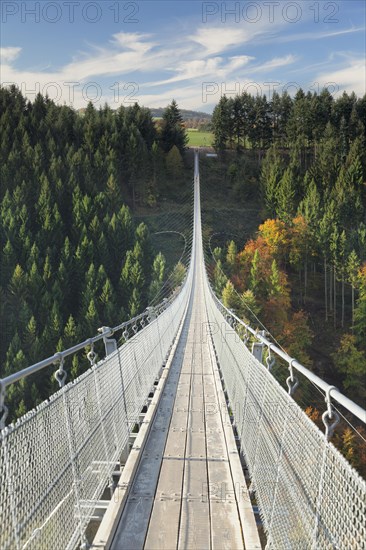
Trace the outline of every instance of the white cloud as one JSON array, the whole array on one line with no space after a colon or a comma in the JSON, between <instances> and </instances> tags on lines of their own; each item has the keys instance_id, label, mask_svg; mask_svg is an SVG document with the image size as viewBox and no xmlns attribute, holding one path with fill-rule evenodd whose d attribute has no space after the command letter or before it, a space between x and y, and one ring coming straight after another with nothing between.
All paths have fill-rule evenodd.
<instances>
[{"instance_id":1,"label":"white cloud","mask_svg":"<svg viewBox=\"0 0 366 550\"><path fill-rule=\"evenodd\" d=\"M329 85L329 84L334 83L339 90L344 90L348 92L354 91L358 96L363 96L366 92L366 65L364 57L353 57L348 54L339 53L337 61L337 67L327 72L323 72L315 77L321 86ZM343 63L339 61L339 57L344 58ZM339 69L339 65L344 65Z\"/></svg>"},{"instance_id":2,"label":"white cloud","mask_svg":"<svg viewBox=\"0 0 366 550\"><path fill-rule=\"evenodd\" d=\"M280 43L294 42L305 41L311 41L335 37L343 35L352 34L365 31L365 26L361 27L352 27L347 29L343 29L335 31L304 32L303 33L291 34L279 36L276 40Z\"/></svg>"},{"instance_id":3,"label":"white cloud","mask_svg":"<svg viewBox=\"0 0 366 550\"><path fill-rule=\"evenodd\" d=\"M2 69L2 81L17 84L28 97L34 98L34 90L46 93L60 103L73 103L74 107L84 107L90 97L83 95L82 90L88 83L95 82L103 88L100 102L109 101L113 108L114 84L118 80L122 88L120 98L125 98L131 90L122 87L130 82L137 82L139 86L138 94L132 98L148 106L161 106L168 103L174 96L182 107L201 108L208 110L209 104L202 101L202 83L210 83L220 91L206 97L215 104L222 93L242 87L247 83L255 83L257 74L265 82L267 76L274 77L282 82L286 76L285 67L292 66L289 71L296 72L298 55L281 50L281 55L275 56L275 48L267 47L270 42L295 40L295 35L279 34L284 22L269 23L261 22L255 25L236 26L230 25L202 26L172 35L121 32L113 35L108 42L101 45L87 45L86 51L74 56L71 61L58 68L48 67L42 70L17 70L13 61L21 54L21 48L13 47L2 48L1 53L4 63ZM329 60L329 70L320 64L321 55L312 61L301 49L301 58L308 64L301 67L301 78L316 78L318 82L337 82L349 89L353 88L358 94L364 93L365 83L363 60L350 57L339 62L339 56ZM256 57L248 55L258 43L266 45L265 52ZM347 31L317 33L316 37L357 32L352 29ZM68 83L77 83L73 102ZM316 33L304 33L297 35L302 40ZM259 85L268 96L268 91L263 83ZM61 96L54 93L57 87L62 91ZM251 46L251 51L244 51ZM322 75L315 77L322 70ZM54 82L54 90L50 84Z\"/></svg>"},{"instance_id":4,"label":"white cloud","mask_svg":"<svg viewBox=\"0 0 366 550\"><path fill-rule=\"evenodd\" d=\"M224 79L231 75L235 71L247 65L254 57L243 55L241 56L236 56L226 59L222 57L213 57L206 59L198 59L183 61L175 67L168 67L167 70L178 73L177 75L165 80L147 83L145 85L155 87L170 84L176 82L187 80L197 79L201 81L204 78L219 78Z\"/></svg>"},{"instance_id":5,"label":"white cloud","mask_svg":"<svg viewBox=\"0 0 366 550\"><path fill-rule=\"evenodd\" d=\"M0 59L2 63L11 62L15 60L19 55L22 49L23 48L17 47L1 47L0 50Z\"/></svg>"},{"instance_id":6,"label":"white cloud","mask_svg":"<svg viewBox=\"0 0 366 550\"><path fill-rule=\"evenodd\" d=\"M211 55L223 52L235 46L238 46L249 41L251 37L251 33L242 27L236 27L223 26L219 27L202 27L197 30L195 34L188 36L188 39L200 45L204 50L207 55Z\"/></svg>"},{"instance_id":7,"label":"white cloud","mask_svg":"<svg viewBox=\"0 0 366 550\"><path fill-rule=\"evenodd\" d=\"M281 67L287 66L296 62L297 60L296 56L292 55L293 54L289 54L283 57L277 57L262 64L251 68L251 74L263 72L268 72L274 69Z\"/></svg>"},{"instance_id":8,"label":"white cloud","mask_svg":"<svg viewBox=\"0 0 366 550\"><path fill-rule=\"evenodd\" d=\"M96 55L89 54L80 59L76 59L61 70L66 79L73 78L78 74L78 78L83 80L97 76L103 76L124 74L136 71L152 71L160 66L162 57L167 62L168 56L167 52L152 51L158 46L158 42L148 41L151 35L134 33L118 33L113 36L108 47L96 48Z\"/></svg>"}]
</instances>

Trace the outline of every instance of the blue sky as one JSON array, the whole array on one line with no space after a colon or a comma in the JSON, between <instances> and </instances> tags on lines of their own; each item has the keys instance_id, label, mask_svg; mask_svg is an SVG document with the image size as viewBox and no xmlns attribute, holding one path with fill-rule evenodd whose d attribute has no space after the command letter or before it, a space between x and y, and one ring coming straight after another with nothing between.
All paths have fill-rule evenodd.
<instances>
[{"instance_id":1,"label":"blue sky","mask_svg":"<svg viewBox=\"0 0 366 550\"><path fill-rule=\"evenodd\" d=\"M29 98L33 100L36 90L47 94L59 103L71 104L76 108L85 107L90 99L97 107L107 102L114 108L135 102L150 107L165 106L175 97L180 107L210 112L223 93L229 96L242 91L265 94L270 98L275 88L279 92L286 88L292 95L300 86L306 91L320 90L325 84L336 98L345 90L349 92L353 90L360 96L366 93L365 40L365 3L360 0L320 1L253 1L231 2L173 1L63 0L23 1L3 0L1 4L1 83L16 83Z\"/></svg>"}]
</instances>

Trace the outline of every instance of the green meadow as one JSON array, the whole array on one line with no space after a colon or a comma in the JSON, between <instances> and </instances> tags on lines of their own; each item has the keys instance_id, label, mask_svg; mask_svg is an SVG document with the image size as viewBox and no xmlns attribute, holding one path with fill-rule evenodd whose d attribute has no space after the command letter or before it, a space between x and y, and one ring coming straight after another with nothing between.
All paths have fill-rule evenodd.
<instances>
[{"instance_id":1,"label":"green meadow","mask_svg":"<svg viewBox=\"0 0 366 550\"><path fill-rule=\"evenodd\" d=\"M209 132L201 131L194 129L188 128L187 131L189 139L188 145L193 147L198 146L204 146L208 147L212 146L213 141L214 137L213 133Z\"/></svg>"}]
</instances>

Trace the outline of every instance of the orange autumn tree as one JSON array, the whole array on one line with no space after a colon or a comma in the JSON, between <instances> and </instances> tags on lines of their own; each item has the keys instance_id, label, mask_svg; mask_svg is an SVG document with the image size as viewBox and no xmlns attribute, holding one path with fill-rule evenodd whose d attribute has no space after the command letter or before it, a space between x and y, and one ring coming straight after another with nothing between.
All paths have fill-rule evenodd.
<instances>
[{"instance_id":1,"label":"orange autumn tree","mask_svg":"<svg viewBox=\"0 0 366 550\"><path fill-rule=\"evenodd\" d=\"M279 262L284 258L288 241L285 224L279 220L268 220L260 226L256 239L248 241L243 251L239 253L238 258L240 285L235 284L241 291L250 290L263 313L263 321L276 336L280 335L288 318L290 307L290 295L287 275L279 266ZM237 283L237 279L233 282Z\"/></svg>"},{"instance_id":2,"label":"orange autumn tree","mask_svg":"<svg viewBox=\"0 0 366 550\"><path fill-rule=\"evenodd\" d=\"M242 252L239 252L238 257L239 272L242 283L245 287L250 287L250 274L254 258L256 254L260 257L260 262L261 270L262 272L262 266L270 266L272 259L271 251L262 237L258 236L256 239L252 239L247 242Z\"/></svg>"},{"instance_id":3,"label":"orange autumn tree","mask_svg":"<svg viewBox=\"0 0 366 550\"><path fill-rule=\"evenodd\" d=\"M289 258L293 264L301 263L306 256L307 250L308 224L302 216L297 216L289 225L278 219L269 219L259 226L256 238L248 241L243 249L238 255L238 268L237 275L231 280L236 288L242 293L248 290L251 291L261 313L261 319L275 337L280 339L283 343L296 356L307 364L311 361L305 351L312 339L312 334L307 323L308 318L304 312L291 313L290 287L284 267Z\"/></svg>"},{"instance_id":4,"label":"orange autumn tree","mask_svg":"<svg viewBox=\"0 0 366 550\"><path fill-rule=\"evenodd\" d=\"M288 250L288 245L289 241L288 236L288 230L285 223L278 219L267 219L264 223L259 226L258 236L263 238L265 244L268 248L271 255L276 258L277 261L285 258Z\"/></svg>"}]
</instances>

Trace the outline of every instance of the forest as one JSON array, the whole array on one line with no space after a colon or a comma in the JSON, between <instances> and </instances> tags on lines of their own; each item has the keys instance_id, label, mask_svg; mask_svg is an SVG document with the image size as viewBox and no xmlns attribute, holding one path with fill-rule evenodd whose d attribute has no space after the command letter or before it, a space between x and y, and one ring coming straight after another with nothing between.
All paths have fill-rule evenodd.
<instances>
[{"instance_id":1,"label":"forest","mask_svg":"<svg viewBox=\"0 0 366 550\"><path fill-rule=\"evenodd\" d=\"M168 195L173 203L181 189L189 187L191 170L183 119L175 100L166 108L161 119L155 121L150 110L137 105L113 111L107 106L97 111L91 103L83 114L38 95L34 102L27 101L15 87L0 89L1 145L0 236L2 255L0 278L0 315L2 327L0 358L0 376L6 376L95 334L98 326L117 324L142 311L156 296L167 278L168 267L166 259L153 245L148 225L140 220L142 210L157 211ZM203 233L209 235L222 228L248 225L244 247L231 239L213 248L209 267L215 290L225 304L258 327L258 318L288 352L364 407L366 396L366 156L365 151L366 99L345 93L336 99L326 90L308 95L300 90L294 97L274 94L272 100L245 94L232 98L222 97L213 112L212 123L218 160L208 162L202 157L202 189L208 188L212 203L221 203L243 207L249 205L260 221L254 230L245 218L220 219L214 213ZM51 371L46 376L10 386L7 401L13 420L46 398L57 387ZM357 447L345 427L339 446L355 466L366 465L366 449ZM88 367L76 354L68 370L72 380ZM177 277L171 279L172 290L184 273L180 265ZM313 406L308 413L319 423L319 411ZM204 218L211 206L203 200Z\"/></svg>"},{"instance_id":2,"label":"forest","mask_svg":"<svg viewBox=\"0 0 366 550\"><path fill-rule=\"evenodd\" d=\"M38 95L34 102L27 101L16 87L0 89L0 111L2 134L0 158L0 208L1 214L0 231L1 259L0 284L1 324L0 377L4 377L96 334L101 325L115 326L141 312L157 295L166 278L167 265L164 256L153 248L148 227L143 223L137 223L134 213L139 204L154 206L161 192L166 192L170 181L180 182L183 153L187 140L178 107L174 101L164 112L158 132L150 111L137 105L113 111L107 106L97 111L91 102L83 114ZM50 370L46 375L38 375L9 387L7 394L10 420L19 416L49 396L57 386ZM69 379L73 379L88 367L76 354L70 367ZM169 282L174 286L175 276Z\"/></svg>"},{"instance_id":3,"label":"forest","mask_svg":"<svg viewBox=\"0 0 366 550\"><path fill-rule=\"evenodd\" d=\"M227 305L262 330L260 321L287 352L364 407L366 400L366 153L365 141L366 121L366 98L345 93L336 100L326 89L319 94L300 91L293 97L275 94L270 102L264 97L254 98L246 94L232 98L222 97L213 114L213 130L215 134L215 145L226 171L226 180L230 182L237 197L244 201L258 201L261 221L260 225L240 249L232 239L226 246L216 246L212 251L211 271L216 292ZM345 428L340 446L350 461L366 472L366 445L357 448L350 430ZM311 417L321 423L319 412L314 406L308 409Z\"/></svg>"}]
</instances>

